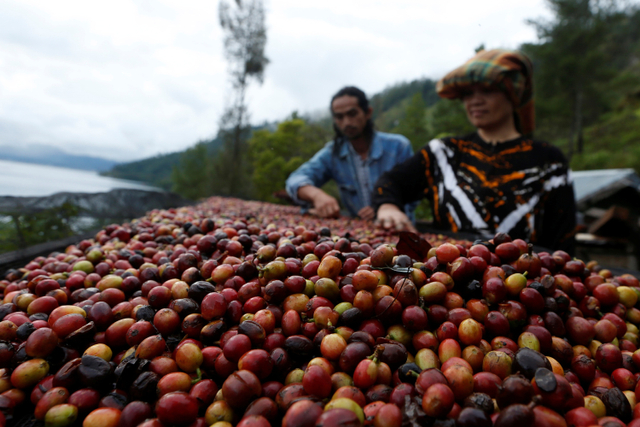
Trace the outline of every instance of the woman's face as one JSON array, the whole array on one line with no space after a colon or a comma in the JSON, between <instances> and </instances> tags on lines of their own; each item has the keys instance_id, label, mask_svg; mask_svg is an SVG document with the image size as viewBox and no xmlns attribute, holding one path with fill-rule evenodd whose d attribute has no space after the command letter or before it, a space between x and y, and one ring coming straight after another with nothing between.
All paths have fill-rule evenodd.
<instances>
[{"instance_id":1,"label":"woman's face","mask_svg":"<svg viewBox=\"0 0 640 427\"><path fill-rule=\"evenodd\" d=\"M502 126L513 119L514 110L511 101L507 98L506 94L496 87L488 87L481 85L474 85L461 97L469 120L475 127L482 129L494 129Z\"/></svg>"}]
</instances>

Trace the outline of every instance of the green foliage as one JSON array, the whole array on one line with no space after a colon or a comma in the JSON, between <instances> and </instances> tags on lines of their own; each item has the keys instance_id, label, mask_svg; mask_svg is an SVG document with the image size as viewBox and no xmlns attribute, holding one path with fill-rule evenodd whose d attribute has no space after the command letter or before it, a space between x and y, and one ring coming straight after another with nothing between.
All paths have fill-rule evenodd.
<instances>
[{"instance_id":1,"label":"green foliage","mask_svg":"<svg viewBox=\"0 0 640 427\"><path fill-rule=\"evenodd\" d=\"M426 107L421 93L415 93L410 99L404 111L404 116L393 130L394 133L398 133L403 135L409 139L415 152L428 142L427 118Z\"/></svg>"},{"instance_id":2,"label":"green foliage","mask_svg":"<svg viewBox=\"0 0 640 427\"><path fill-rule=\"evenodd\" d=\"M62 206L45 210L35 213L4 213L4 216L0 217L0 252L6 252L24 248L37 244L49 241L57 240L72 236L76 233L72 227L72 223L79 213L79 208L69 203L62 204Z\"/></svg>"},{"instance_id":3,"label":"green foliage","mask_svg":"<svg viewBox=\"0 0 640 427\"><path fill-rule=\"evenodd\" d=\"M461 101L443 99L428 110L428 130L430 135L429 139L455 135L464 135L476 131L469 121Z\"/></svg>"},{"instance_id":4,"label":"green foliage","mask_svg":"<svg viewBox=\"0 0 640 427\"><path fill-rule=\"evenodd\" d=\"M422 199L416 208L415 212L415 216L417 220L433 221L433 211L430 203L427 199Z\"/></svg>"},{"instance_id":5,"label":"green foliage","mask_svg":"<svg viewBox=\"0 0 640 427\"><path fill-rule=\"evenodd\" d=\"M529 21L537 30L540 42L536 44L525 44L520 48L534 60L535 72L535 85L538 120L536 136L550 140L565 139L567 143L566 151L570 158L574 151L582 152L583 128L596 122L601 114L611 109L617 100L608 86L611 80L634 60L630 50L638 40L638 9L624 9L618 1L601 2L592 0L546 0L555 15L551 21Z\"/></svg>"},{"instance_id":6,"label":"green foliage","mask_svg":"<svg viewBox=\"0 0 640 427\"><path fill-rule=\"evenodd\" d=\"M248 147L248 139L251 132L250 128L245 128L238 137L239 144L236 144L235 129L221 130L213 146L210 141L201 141L181 154L178 164L174 166L171 173L172 191L185 197L194 200L216 195L244 198L247 199L253 197L253 185L251 177L251 165L247 155ZM233 151L238 147L238 153Z\"/></svg>"},{"instance_id":7,"label":"green foliage","mask_svg":"<svg viewBox=\"0 0 640 427\"><path fill-rule=\"evenodd\" d=\"M632 105L620 111L613 112L606 115L598 122L585 130L584 152L573 156L571 162L572 170L585 170L615 168L632 168L640 174L640 135L640 107Z\"/></svg>"},{"instance_id":8,"label":"green foliage","mask_svg":"<svg viewBox=\"0 0 640 427\"><path fill-rule=\"evenodd\" d=\"M182 152L178 152L161 155L133 162L125 163L114 166L110 171L101 173L101 175L122 179L144 182L167 190L171 190L173 186L172 173L174 168L179 166L182 157L189 149ZM219 149L222 144L222 140L218 138L198 142L206 145L208 155L211 155Z\"/></svg>"},{"instance_id":9,"label":"green foliage","mask_svg":"<svg viewBox=\"0 0 640 427\"><path fill-rule=\"evenodd\" d=\"M273 194L284 189L287 176L316 153L331 136L326 130L319 126L306 123L303 119L293 118L279 124L275 131L262 130L256 131L248 142L253 172L252 177L255 190L255 195L258 199L273 202L281 202Z\"/></svg>"},{"instance_id":10,"label":"green foliage","mask_svg":"<svg viewBox=\"0 0 640 427\"><path fill-rule=\"evenodd\" d=\"M253 197L253 189L251 177L250 162L247 155L248 149L248 140L252 130L246 126L238 127L239 121L229 122L230 128L223 127L218 136L223 140L223 147L211 158L210 171L212 190L207 196L213 194L217 195L242 198L247 199Z\"/></svg>"},{"instance_id":11,"label":"green foliage","mask_svg":"<svg viewBox=\"0 0 640 427\"><path fill-rule=\"evenodd\" d=\"M640 137L640 121L636 115L640 90L640 8L618 1L600 2L593 0L547 0L556 17L548 22L536 21L530 22L536 27L540 40L538 44L528 44L521 47L534 60L537 122L536 137L553 143L565 151L574 170L630 167L640 171L640 153L636 145Z\"/></svg>"},{"instance_id":12,"label":"green foliage","mask_svg":"<svg viewBox=\"0 0 640 427\"><path fill-rule=\"evenodd\" d=\"M430 79L423 78L412 81L408 83L404 82L395 84L385 89L380 93L370 97L370 104L373 109L374 120L380 115L384 113L404 100L411 98L415 94L420 92L426 105L430 106L437 102L439 98L435 92L435 86L436 82Z\"/></svg>"},{"instance_id":13,"label":"green foliage","mask_svg":"<svg viewBox=\"0 0 640 427\"><path fill-rule=\"evenodd\" d=\"M472 133L475 129L468 120L462 102L455 100L440 99L427 108L420 92L416 92L411 96L403 100L384 114L378 117L376 124L380 130L402 134L411 141L414 151L421 148L432 139L452 135L462 135Z\"/></svg>"},{"instance_id":14,"label":"green foliage","mask_svg":"<svg viewBox=\"0 0 640 427\"><path fill-rule=\"evenodd\" d=\"M185 197L194 200L211 195L212 193L212 168L211 166L212 156L208 155L208 151L205 142L199 142L193 147L186 150L180 157L178 165L174 166L171 175L171 179L173 183L172 191Z\"/></svg>"},{"instance_id":15,"label":"green foliage","mask_svg":"<svg viewBox=\"0 0 640 427\"><path fill-rule=\"evenodd\" d=\"M7 216L3 217L0 217L0 253L8 252L15 250L19 248L18 243L19 243L18 239L16 235L16 230L11 217Z\"/></svg>"},{"instance_id":16,"label":"green foliage","mask_svg":"<svg viewBox=\"0 0 640 427\"><path fill-rule=\"evenodd\" d=\"M435 92L435 82L429 79L420 79L407 83L405 82L394 85L371 97L370 104L373 110L373 119L379 130L386 131L390 131L400 124L400 120L406 115L405 111L411 102L413 96L420 94L425 105L430 106L438 102L439 98Z\"/></svg>"},{"instance_id":17,"label":"green foliage","mask_svg":"<svg viewBox=\"0 0 640 427\"><path fill-rule=\"evenodd\" d=\"M167 190L171 188L171 180L170 176L172 168L178 165L182 153L177 152L168 154L160 155L138 161L120 164L115 166L109 171L100 173L104 176L110 176L116 178L144 182Z\"/></svg>"}]
</instances>

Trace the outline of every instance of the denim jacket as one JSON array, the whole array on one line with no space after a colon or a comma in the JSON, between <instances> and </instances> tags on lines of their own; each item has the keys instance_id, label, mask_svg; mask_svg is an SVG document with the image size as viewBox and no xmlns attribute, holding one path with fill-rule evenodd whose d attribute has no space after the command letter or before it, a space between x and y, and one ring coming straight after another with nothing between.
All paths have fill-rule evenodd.
<instances>
[{"instance_id":1,"label":"denim jacket","mask_svg":"<svg viewBox=\"0 0 640 427\"><path fill-rule=\"evenodd\" d=\"M338 186L342 205L351 216L356 216L359 210L364 207L364 198L358 184L354 162L354 151L349 149L349 141L343 140L336 148L335 141L330 141L308 161L302 165L287 178L286 185L286 190L296 203L302 205L306 210L312 206L308 203L298 198L297 193L299 188L306 185L321 187L331 179L335 180ZM379 132L375 132L366 162L369 169L369 184L372 190L378 178L384 173L413 155L413 151L408 139L401 135ZM405 211L413 220L413 214L416 204L405 205Z\"/></svg>"}]
</instances>

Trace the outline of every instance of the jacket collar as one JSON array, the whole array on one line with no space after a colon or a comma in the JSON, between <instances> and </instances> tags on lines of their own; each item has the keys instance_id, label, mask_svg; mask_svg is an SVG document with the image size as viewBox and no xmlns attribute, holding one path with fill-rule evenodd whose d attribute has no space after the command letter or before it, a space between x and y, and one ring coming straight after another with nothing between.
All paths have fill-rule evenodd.
<instances>
[{"instance_id":1,"label":"jacket collar","mask_svg":"<svg viewBox=\"0 0 640 427\"><path fill-rule=\"evenodd\" d=\"M377 131L374 132L371 145L369 150L369 154L368 158L373 159L378 159L382 157L383 153L383 148ZM349 154L350 151L349 146L350 142L345 139L340 148L339 155L342 158L346 158Z\"/></svg>"}]
</instances>

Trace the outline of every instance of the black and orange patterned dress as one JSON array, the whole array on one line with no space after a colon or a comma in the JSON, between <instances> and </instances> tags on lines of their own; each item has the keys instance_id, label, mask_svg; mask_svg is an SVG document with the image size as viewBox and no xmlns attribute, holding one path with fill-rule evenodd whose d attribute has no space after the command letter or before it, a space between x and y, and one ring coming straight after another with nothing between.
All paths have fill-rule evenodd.
<instances>
[{"instance_id":1,"label":"black and orange patterned dress","mask_svg":"<svg viewBox=\"0 0 640 427\"><path fill-rule=\"evenodd\" d=\"M456 232L470 232L492 238L497 232L506 232L513 238L520 238L550 249L573 250L573 236L576 224L576 210L571 174L566 159L559 149L546 143L522 137L497 144L490 144L481 139L477 133L461 137L453 137L433 140L411 158L381 176L374 188L373 204L376 210L381 205L388 202L402 207L407 203L424 198L430 200L433 210L435 227Z\"/></svg>"}]
</instances>

